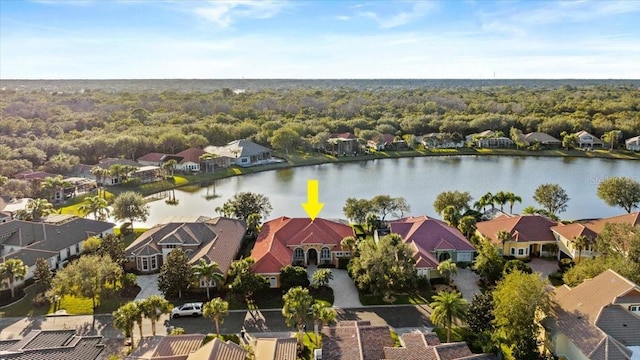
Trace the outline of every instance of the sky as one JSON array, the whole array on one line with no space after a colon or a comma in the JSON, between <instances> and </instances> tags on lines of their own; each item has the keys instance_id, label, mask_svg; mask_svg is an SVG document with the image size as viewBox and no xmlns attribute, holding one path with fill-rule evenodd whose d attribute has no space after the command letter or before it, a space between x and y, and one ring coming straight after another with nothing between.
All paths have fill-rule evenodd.
<instances>
[{"instance_id":1,"label":"sky","mask_svg":"<svg viewBox=\"0 0 640 360\"><path fill-rule=\"evenodd\" d=\"M640 0L546 1L527 0L359 1L300 1L110 0L0 0L0 79L252 79L275 78L300 79L386 79L391 78L432 79L640 79Z\"/></svg>"}]
</instances>

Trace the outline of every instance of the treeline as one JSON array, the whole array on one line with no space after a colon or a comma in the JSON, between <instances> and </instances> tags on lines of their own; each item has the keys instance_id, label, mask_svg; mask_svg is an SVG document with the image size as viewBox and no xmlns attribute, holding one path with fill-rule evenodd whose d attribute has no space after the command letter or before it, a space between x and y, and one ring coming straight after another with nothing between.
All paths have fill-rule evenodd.
<instances>
[{"instance_id":1,"label":"treeline","mask_svg":"<svg viewBox=\"0 0 640 360\"><path fill-rule=\"evenodd\" d=\"M10 176L19 171L35 168L53 172L63 172L79 162L93 164L103 157L118 157L134 159L149 152L175 153L189 147L202 147L206 145L222 145L236 139L248 138L271 147L274 132L279 129L293 130L299 136L297 146L311 151L331 133L351 132L369 138L378 133L389 133L400 136L408 134L420 135L432 132L444 132L465 135L490 129L508 134L513 127L525 132L542 131L559 138L562 132L586 130L597 136L611 130L620 130L624 139L640 134L640 91L632 85L605 85L581 87L567 85L557 88L495 87L489 88L408 89L404 88L367 90L314 88L268 89L237 93L228 88L205 93L169 91L113 92L107 89L68 93L59 92L2 90L0 98L0 175Z\"/></svg>"}]
</instances>

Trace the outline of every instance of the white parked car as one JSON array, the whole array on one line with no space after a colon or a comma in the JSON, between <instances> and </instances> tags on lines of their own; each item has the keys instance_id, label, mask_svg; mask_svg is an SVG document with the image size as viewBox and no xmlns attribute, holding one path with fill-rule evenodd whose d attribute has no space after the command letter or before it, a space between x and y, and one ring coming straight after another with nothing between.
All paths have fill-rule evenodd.
<instances>
[{"instance_id":1,"label":"white parked car","mask_svg":"<svg viewBox=\"0 0 640 360\"><path fill-rule=\"evenodd\" d=\"M176 318L186 316L194 316L192 317L202 316L202 310L203 302L197 302L195 303L186 303L172 309L171 314L171 318Z\"/></svg>"}]
</instances>

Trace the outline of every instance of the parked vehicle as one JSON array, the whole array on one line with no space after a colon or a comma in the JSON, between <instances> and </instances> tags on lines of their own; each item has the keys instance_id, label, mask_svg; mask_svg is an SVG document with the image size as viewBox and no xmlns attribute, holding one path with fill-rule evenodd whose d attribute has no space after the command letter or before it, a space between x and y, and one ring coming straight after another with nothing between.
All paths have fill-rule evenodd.
<instances>
[{"instance_id":1,"label":"parked vehicle","mask_svg":"<svg viewBox=\"0 0 640 360\"><path fill-rule=\"evenodd\" d=\"M202 316L202 310L203 302L198 302L196 303L186 303L172 309L171 314L171 318L176 318L186 316L194 316L192 317Z\"/></svg>"}]
</instances>

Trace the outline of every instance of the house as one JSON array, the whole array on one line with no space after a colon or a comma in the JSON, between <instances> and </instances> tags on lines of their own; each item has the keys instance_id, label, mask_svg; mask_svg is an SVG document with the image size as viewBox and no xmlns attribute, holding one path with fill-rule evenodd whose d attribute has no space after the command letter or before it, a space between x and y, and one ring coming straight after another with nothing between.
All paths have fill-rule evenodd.
<instances>
[{"instance_id":1,"label":"house","mask_svg":"<svg viewBox=\"0 0 640 360\"><path fill-rule=\"evenodd\" d=\"M445 133L430 133L420 137L418 140L425 148L462 148L465 144L463 140L456 140L455 137L460 135L455 134Z\"/></svg>"},{"instance_id":2,"label":"house","mask_svg":"<svg viewBox=\"0 0 640 360\"><path fill-rule=\"evenodd\" d=\"M401 236L404 242L410 245L414 250L415 266L419 276L424 276L430 279L433 277L440 277L437 268L440 262L449 259L458 263L471 263L475 252L475 248L465 237L459 230L446 224L443 221L424 216L410 217L389 222L390 231Z\"/></svg>"},{"instance_id":3,"label":"house","mask_svg":"<svg viewBox=\"0 0 640 360\"><path fill-rule=\"evenodd\" d=\"M62 267L70 257L80 255L83 251L83 242L88 238L93 236L102 237L112 233L115 224L111 223L77 217L69 215L51 215L39 223L19 220L12 220L0 224L0 244L3 248L0 252L0 260L5 261L10 258L20 259L29 268L25 280L32 279L36 261L40 257L47 260L52 270Z\"/></svg>"},{"instance_id":4,"label":"house","mask_svg":"<svg viewBox=\"0 0 640 360\"><path fill-rule=\"evenodd\" d=\"M15 179L28 181L34 189L39 189L43 181L48 178L55 178L62 177L61 175L40 171L25 170L14 175ZM47 196L47 200L54 204L61 202L71 197L76 188L70 185L65 187L59 186L52 190L52 193L42 194Z\"/></svg>"},{"instance_id":5,"label":"house","mask_svg":"<svg viewBox=\"0 0 640 360\"><path fill-rule=\"evenodd\" d=\"M142 166L133 171L128 176L133 179L138 179L142 183L148 183L162 180L163 173L163 169L158 166L148 165L146 166Z\"/></svg>"},{"instance_id":6,"label":"house","mask_svg":"<svg viewBox=\"0 0 640 360\"><path fill-rule=\"evenodd\" d=\"M333 264L337 266L340 258L347 258L351 256L350 252L341 248L341 242L345 237L354 236L353 230L349 225L339 222L318 218L314 220L307 218L296 218L280 217L263 224L251 254L255 261L252 271L264 275L270 282L270 286L275 288L280 286L279 274L281 269L288 265L295 265L306 266L310 264Z\"/></svg>"},{"instance_id":7,"label":"house","mask_svg":"<svg viewBox=\"0 0 640 360\"><path fill-rule=\"evenodd\" d=\"M246 229L246 224L242 220L220 217L192 222L173 222L157 225L143 233L125 249L126 261L124 265L126 270L147 273L157 272L166 261L167 256L173 249L182 249L188 258L191 265L202 259L208 262L214 261L219 265L219 269L222 274L227 273L240 248ZM201 283L202 288L208 285Z\"/></svg>"},{"instance_id":8,"label":"house","mask_svg":"<svg viewBox=\"0 0 640 360\"><path fill-rule=\"evenodd\" d=\"M203 345L198 349L189 354L186 359L189 360L245 360L247 356L247 351L240 346L230 341L225 342L217 338L215 338ZM294 357L290 359L296 358Z\"/></svg>"},{"instance_id":9,"label":"house","mask_svg":"<svg viewBox=\"0 0 640 360\"><path fill-rule=\"evenodd\" d=\"M106 170L109 170L115 164L133 168L138 168L142 165L132 160L124 159L110 158L106 158L99 161L97 165L78 164L71 170L71 176L91 179L96 181L99 185L110 186L120 185L125 177L125 174L109 174L99 179L95 175L91 173L92 169L96 166Z\"/></svg>"},{"instance_id":10,"label":"house","mask_svg":"<svg viewBox=\"0 0 640 360\"><path fill-rule=\"evenodd\" d=\"M262 337L257 339L252 343L255 355L255 360L282 360L297 359L297 339L294 337L276 337L272 338Z\"/></svg>"},{"instance_id":11,"label":"house","mask_svg":"<svg viewBox=\"0 0 640 360\"><path fill-rule=\"evenodd\" d=\"M632 213L606 218L582 221L569 224L559 224L551 228L557 241L559 251L558 255L558 259L565 257L573 259L579 258L590 258L598 255L594 250L594 240L603 230L606 224L610 223L615 224L625 223L633 226L640 225L640 211ZM581 249L575 246L575 240L580 236L585 236L588 240L589 244L585 248Z\"/></svg>"},{"instance_id":12,"label":"house","mask_svg":"<svg viewBox=\"0 0 640 360\"><path fill-rule=\"evenodd\" d=\"M20 211L25 209L28 202L33 199L29 198L23 198L19 199L13 198L9 196L0 196L0 223L9 221L14 218L16 213Z\"/></svg>"},{"instance_id":13,"label":"house","mask_svg":"<svg viewBox=\"0 0 640 360\"><path fill-rule=\"evenodd\" d=\"M178 170L185 172L200 172L202 160L199 158L207 153L204 150L195 148L190 148L175 154L177 156L182 158L175 167Z\"/></svg>"},{"instance_id":14,"label":"house","mask_svg":"<svg viewBox=\"0 0 640 360\"><path fill-rule=\"evenodd\" d=\"M181 156L162 153L157 153L154 152L143 155L136 160L140 165L145 166L155 166L162 167L165 162L172 160L176 160L174 161L179 162L183 159Z\"/></svg>"},{"instance_id":15,"label":"house","mask_svg":"<svg viewBox=\"0 0 640 360\"><path fill-rule=\"evenodd\" d=\"M486 130L479 133L473 134L466 136L467 143L479 148L502 148L513 147L514 145L513 141L510 138L503 136L501 132L495 132L491 130Z\"/></svg>"},{"instance_id":16,"label":"house","mask_svg":"<svg viewBox=\"0 0 640 360\"><path fill-rule=\"evenodd\" d=\"M393 150L403 150L409 148L405 141L401 139L396 139L395 135L389 134L381 134L372 139L367 141L367 147L374 150L378 151Z\"/></svg>"},{"instance_id":17,"label":"house","mask_svg":"<svg viewBox=\"0 0 640 360\"><path fill-rule=\"evenodd\" d=\"M102 341L103 336L87 336L77 335L75 330L32 330L21 339L0 340L0 359L7 359L50 360L62 359L67 360L94 360L99 358L106 345Z\"/></svg>"},{"instance_id":18,"label":"house","mask_svg":"<svg viewBox=\"0 0 640 360\"><path fill-rule=\"evenodd\" d=\"M336 326L323 328L322 333L323 337L321 355L316 359L329 360L423 360L427 359L456 360L470 359L479 360L493 360L497 357L492 354L473 354L465 342L460 342L441 344L436 334L432 332L415 332L402 334L400 338L401 346L394 348L389 326L374 326L368 321L339 321Z\"/></svg>"},{"instance_id":19,"label":"house","mask_svg":"<svg viewBox=\"0 0 640 360\"><path fill-rule=\"evenodd\" d=\"M557 149L561 147L562 143L560 140L552 136L542 132L532 132L524 135L524 139L528 145L532 145L537 143L541 145L545 149Z\"/></svg>"},{"instance_id":20,"label":"house","mask_svg":"<svg viewBox=\"0 0 640 360\"><path fill-rule=\"evenodd\" d=\"M598 138L586 131L583 130L575 134L578 139L578 147L584 149L588 149L603 148L603 142Z\"/></svg>"},{"instance_id":21,"label":"house","mask_svg":"<svg viewBox=\"0 0 640 360\"><path fill-rule=\"evenodd\" d=\"M600 359L637 359L640 355L640 287L612 270L607 270L592 279L588 279L574 288L564 285L553 290L553 312L541 322L545 330L545 340L547 348L557 356L573 360Z\"/></svg>"},{"instance_id":22,"label":"house","mask_svg":"<svg viewBox=\"0 0 640 360\"><path fill-rule=\"evenodd\" d=\"M505 256L509 255L518 258L525 258L531 256L546 256L550 255L552 250L551 245L555 248L556 239L551 229L557 223L541 215L520 215L516 216L504 216L491 220L476 223L477 230L477 234L487 239L493 244L499 246ZM504 242L499 238L498 233L504 231L509 234L508 239Z\"/></svg>"},{"instance_id":23,"label":"house","mask_svg":"<svg viewBox=\"0 0 640 360\"><path fill-rule=\"evenodd\" d=\"M335 133L329 135L327 150L332 154L337 156L340 155L352 155L360 153L361 151L360 145L357 138L354 134L348 132L339 134Z\"/></svg>"},{"instance_id":24,"label":"house","mask_svg":"<svg viewBox=\"0 0 640 360\"><path fill-rule=\"evenodd\" d=\"M627 150L632 151L640 151L640 135L625 140L625 146Z\"/></svg>"},{"instance_id":25,"label":"house","mask_svg":"<svg viewBox=\"0 0 640 360\"><path fill-rule=\"evenodd\" d=\"M181 335L159 336L146 337L141 339L138 345L124 360L158 360L162 359L181 360L187 360L190 354L201 348L205 336L202 334L185 334Z\"/></svg>"},{"instance_id":26,"label":"house","mask_svg":"<svg viewBox=\"0 0 640 360\"><path fill-rule=\"evenodd\" d=\"M258 165L273 162L271 153L271 149L264 147L246 139L232 141L223 147L209 146L204 149L207 153L214 154L221 158L231 159L230 162L235 163L235 165L244 167Z\"/></svg>"}]
</instances>

